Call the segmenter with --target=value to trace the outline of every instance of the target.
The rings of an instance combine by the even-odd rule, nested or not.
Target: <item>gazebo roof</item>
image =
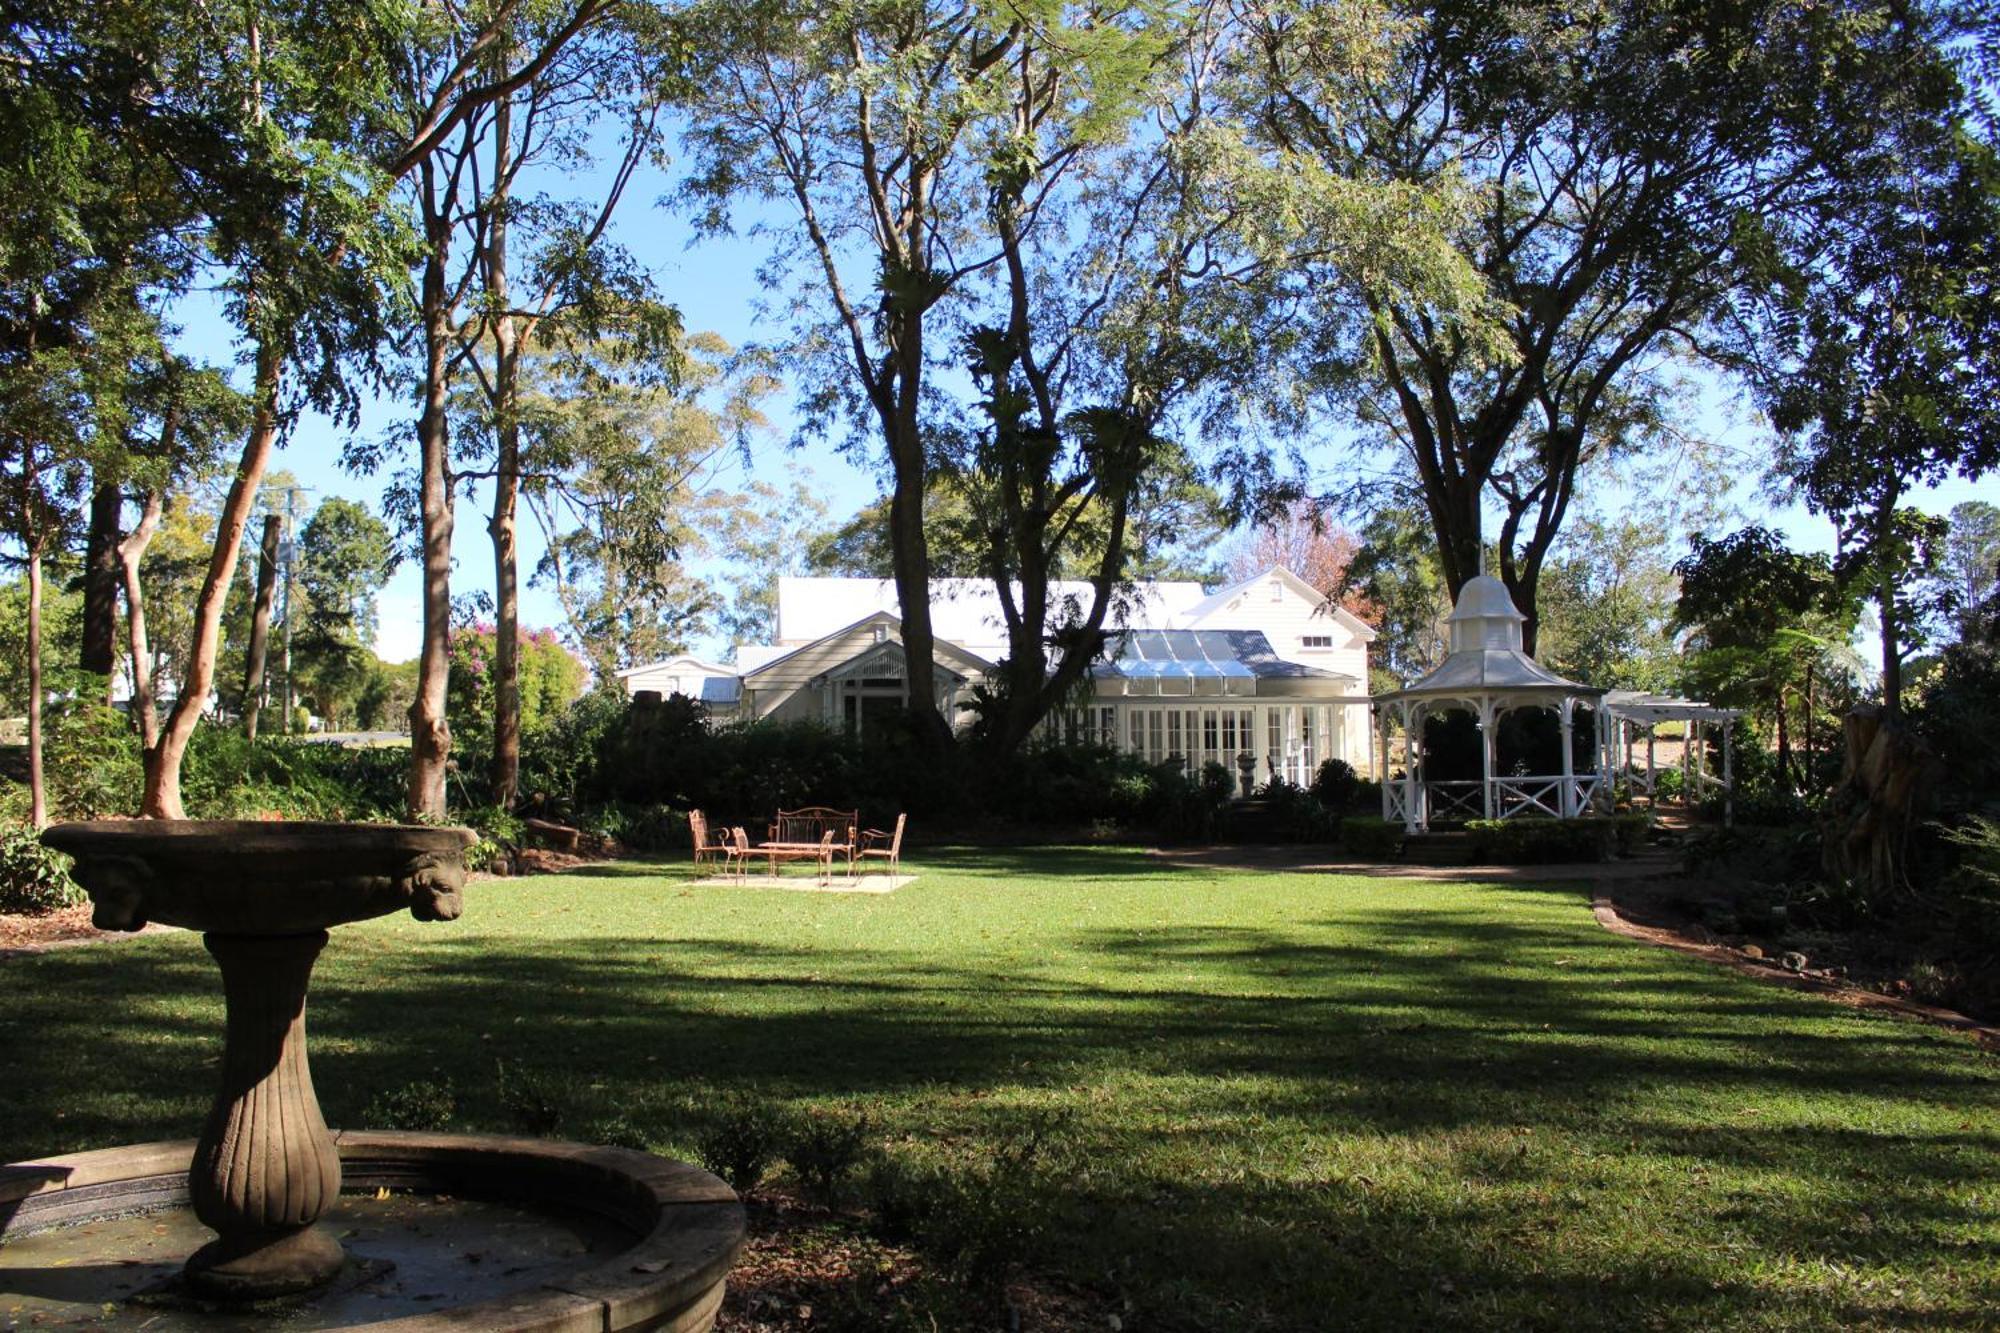
[[[1469,699],[1481,696],[1551,696],[1596,697],[1605,694],[1603,689],[1571,681],[1548,670],[1523,651],[1521,626],[1525,618],[1514,605],[1503,581],[1484,573],[1464,584],[1449,619],[1452,651],[1437,668],[1405,688],[1374,696],[1376,701],[1416,699]]]

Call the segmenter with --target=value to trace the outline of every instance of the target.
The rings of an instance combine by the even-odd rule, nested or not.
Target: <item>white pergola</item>
[[[1609,799],[1612,744],[1608,712],[1601,704],[1607,691],[1560,678],[1524,653],[1521,626],[1524,619],[1501,580],[1483,573],[1464,584],[1449,620],[1451,651],[1443,663],[1410,686],[1372,698],[1380,747],[1384,819],[1401,822],[1410,834],[1426,830],[1433,818],[1501,818],[1532,814],[1566,819],[1582,816]],[[1556,713],[1561,733],[1561,773],[1542,775],[1496,774],[1496,723],[1505,712],[1545,706]],[[1474,715],[1481,736],[1482,776],[1477,780],[1430,780],[1424,772],[1423,727],[1427,715],[1463,709]],[[1592,711],[1594,771],[1581,774],[1574,771],[1573,735],[1579,703]],[[1392,725],[1400,727],[1407,741],[1404,776],[1389,777]]]
[[[1721,707],[1700,701],[1635,691],[1611,691],[1604,696],[1605,710],[1613,722],[1614,768],[1635,794],[1644,793],[1651,809],[1656,803],[1658,771],[1655,762],[1655,728],[1662,722],[1680,722],[1685,727],[1680,766],[1685,798],[1690,806],[1710,789],[1722,795],[1725,827],[1733,824],[1733,722],[1743,715],[1743,710]],[[1701,741],[1704,726],[1720,725],[1722,736],[1722,770],[1719,777],[1706,771],[1706,748]],[[1634,749],[1638,737],[1644,736],[1644,768],[1638,766]]]

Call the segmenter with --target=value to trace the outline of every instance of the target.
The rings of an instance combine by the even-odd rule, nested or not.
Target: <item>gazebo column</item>
[[[1724,803],[1724,828],[1733,827],[1733,729],[1732,720],[1724,720],[1722,724],[1723,736],[1723,765],[1722,776]]]
[[[1482,785],[1482,806],[1484,818],[1491,820],[1497,817],[1494,783],[1496,717],[1492,697],[1483,697],[1478,700],[1478,722],[1481,739]]]
[[[1382,818],[1386,821],[1390,818],[1391,806],[1389,774],[1389,711],[1380,705],[1375,705],[1372,710],[1374,715],[1374,729],[1379,749],[1379,768],[1375,776],[1381,790]]]
[[[1406,745],[1405,808],[1405,827],[1407,833],[1415,833],[1428,823],[1419,806],[1421,787],[1418,770],[1420,755],[1420,745],[1417,730],[1422,708],[1405,703],[1403,707],[1403,723]]]
[[[1656,730],[1655,724],[1649,722],[1646,735],[1646,767],[1649,816],[1657,812],[1657,779],[1655,765],[1655,752]]]
[[[1574,699],[1566,696],[1558,706],[1561,740],[1561,767],[1562,783],[1559,796],[1559,806],[1560,816],[1565,819],[1572,818],[1578,813],[1575,799],[1573,775],[1573,715]]]

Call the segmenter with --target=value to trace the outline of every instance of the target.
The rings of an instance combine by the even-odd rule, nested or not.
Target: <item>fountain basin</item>
[[[407,909],[419,920],[453,920],[460,914],[464,850],[476,840],[468,829],[440,826],[278,821],[188,821],[132,820],[57,824],[43,831],[41,842],[76,859],[71,875],[93,900],[93,924],[104,930],[137,930],[151,920],[205,932],[254,936],[306,934]]]
[[[370,1328],[383,1333],[442,1333],[446,1330],[662,1330],[697,1333],[712,1327],[731,1262],[745,1237],[744,1211],[728,1185],[696,1167],[629,1150],[494,1136],[345,1131],[334,1133],[348,1203],[389,1191],[392,1200],[491,1203],[499,1225],[515,1234],[512,1269],[527,1275],[511,1282],[499,1259],[488,1268],[481,1259],[506,1253],[447,1209],[431,1231],[451,1238],[451,1253],[441,1256],[434,1236],[419,1254],[398,1254],[393,1227],[359,1228],[348,1244],[362,1264],[388,1262],[428,1275],[412,1289],[379,1276],[290,1299],[281,1307],[287,1328]],[[126,1218],[156,1218],[166,1251],[149,1256],[152,1263],[178,1266],[168,1223],[187,1209],[195,1143],[188,1141],[123,1147],[0,1166],[0,1308],[34,1299],[45,1326],[192,1327],[268,1326],[273,1309],[162,1305],[151,1296],[126,1306],[132,1269],[149,1258],[119,1251],[89,1258],[91,1274],[78,1278],[73,1261],[56,1270],[10,1261],[10,1255],[61,1239],[61,1231]],[[540,1245],[520,1233],[534,1223],[512,1214],[540,1214],[551,1240]],[[60,1293],[35,1275],[62,1277]]]

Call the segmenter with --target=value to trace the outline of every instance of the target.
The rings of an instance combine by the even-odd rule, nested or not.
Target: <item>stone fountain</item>
[[[498,1329],[555,1327],[572,1314],[592,1328],[706,1329],[712,1324],[727,1270],[745,1231],[741,1209],[729,1187],[695,1168],[630,1151],[486,1136],[330,1132],[321,1115],[307,1059],[305,1005],[311,974],[331,927],[407,909],[419,921],[450,921],[459,915],[470,831],[445,827],[224,821],[133,821],[58,825],[42,841],[76,858],[72,876],[90,895],[98,928],[131,931],[153,921],[200,931],[222,974],[227,1015],[221,1084],[196,1142],[114,1149],[0,1168],[0,1255],[24,1236],[185,1203],[214,1237],[186,1259],[180,1285],[211,1313],[312,1298],[312,1293],[364,1284],[395,1267],[392,1255],[357,1263],[320,1222],[342,1193],[343,1165],[362,1189],[517,1202],[598,1219],[575,1264],[511,1266],[536,1278],[531,1288],[483,1295],[457,1284],[458,1307],[415,1320],[446,1319],[439,1327]]]

